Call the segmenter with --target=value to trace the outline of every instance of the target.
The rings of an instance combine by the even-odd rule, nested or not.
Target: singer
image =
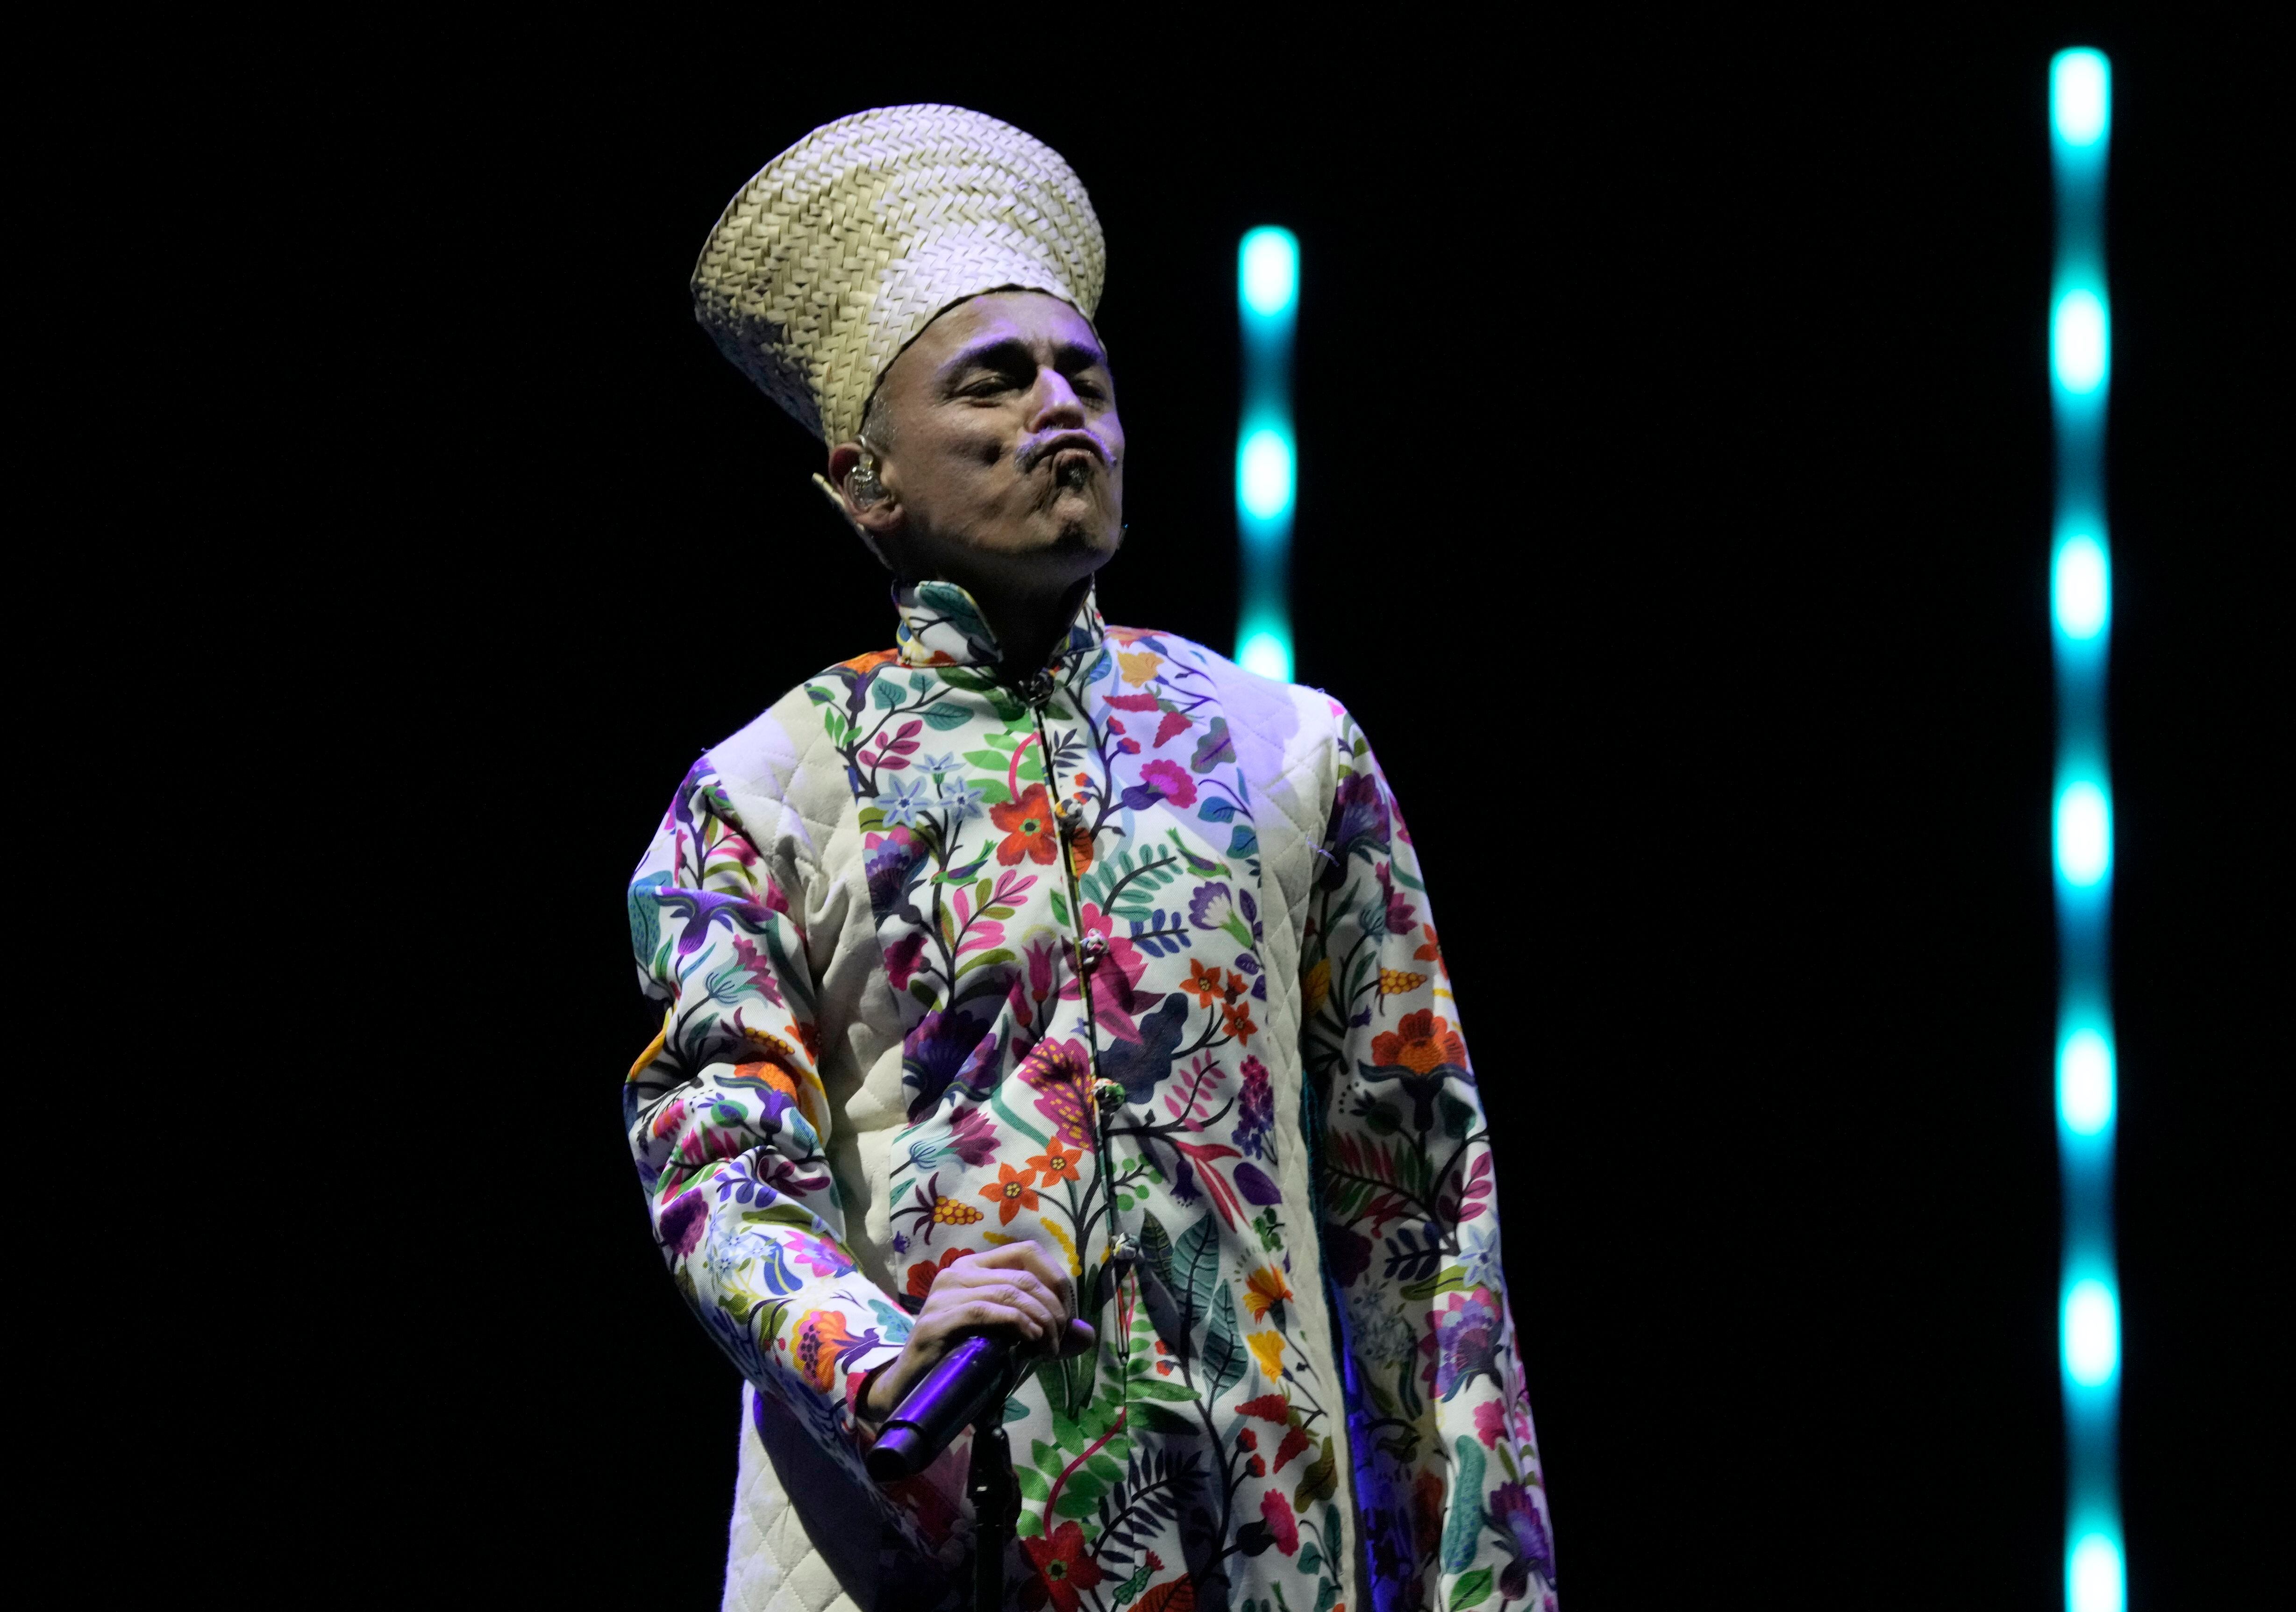
[[[1029,1612],[1398,1612],[1554,1606],[1546,1503],[1502,1274],[1492,1147],[1411,841],[1365,735],[1332,698],[1258,676],[1185,638],[1103,624],[1093,582],[1121,542],[1126,441],[1109,357],[1093,323],[1106,260],[1090,199],[1062,157],[1015,128],[960,108],[914,105],[867,110],[809,133],[741,189],[708,237],[692,281],[698,318],[727,356],[827,447],[824,491],[892,576],[897,643],[811,675],[691,769],[628,890],[639,977],[667,1013],[625,1087],[628,1135],[673,1280],[747,1379],[725,1606],[821,1610],[962,1606],[972,1535],[962,1436],[936,1466],[881,1489],[864,1466],[873,1438],[934,1364],[975,1334],[1011,1344],[1026,1371],[1002,1405],[1021,1500],[1004,1600]],[[806,608],[803,562],[764,550],[685,576],[684,610],[709,610],[734,671],[771,655],[775,615]],[[675,1461],[677,1384],[652,1385]],[[729,669],[686,656],[668,682]]]

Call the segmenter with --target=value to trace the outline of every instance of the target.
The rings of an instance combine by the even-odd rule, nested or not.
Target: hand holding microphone
[[[900,1355],[877,1373],[859,1407],[865,1421],[891,1425],[869,1460],[872,1471],[882,1478],[902,1477],[929,1462],[957,1431],[980,1413],[979,1402],[1008,1389],[1014,1365],[1039,1354],[1074,1354],[1094,1346],[1097,1338],[1090,1323],[1076,1316],[1075,1286],[1068,1273],[1035,1243],[1003,1245],[959,1260],[939,1272]]]

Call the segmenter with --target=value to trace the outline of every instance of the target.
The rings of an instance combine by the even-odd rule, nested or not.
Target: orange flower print
[[[1446,1020],[1427,1009],[1403,1015],[1395,1031],[1379,1034],[1373,1041],[1372,1063],[1383,1068],[1401,1067],[1423,1076],[1443,1064],[1463,1068],[1467,1065],[1467,1053],[1462,1037]]]
[[[1210,1007],[1216,1005],[1225,995],[1221,982],[1221,970],[1217,968],[1207,969],[1201,960],[1191,958],[1191,977],[1182,983],[1182,988],[1195,995],[1201,1006]]]
[[[852,1336],[845,1316],[836,1311],[820,1310],[806,1313],[798,1328],[795,1349],[796,1362],[801,1371],[820,1391],[828,1392],[834,1384],[837,1352],[840,1346],[849,1341]]]
[[[1434,926],[1431,923],[1424,923],[1422,927],[1426,937],[1426,942],[1413,953],[1416,961],[1439,961],[1440,956],[1439,944]]]
[[[1254,1322],[1263,1320],[1272,1309],[1292,1298],[1293,1295],[1281,1272],[1273,1266],[1260,1266],[1253,1271],[1248,1279],[1243,1302]]]
[[[1072,1182],[1078,1180],[1077,1166],[1082,1157],[1082,1150],[1063,1149],[1058,1141],[1049,1142],[1046,1153],[1030,1158],[1028,1162],[1034,1171],[1041,1173],[1043,1185],[1049,1189],[1055,1182],[1065,1180]]]
[[[1068,843],[1072,873],[1079,878],[1089,871],[1095,859],[1095,838],[1089,829],[1080,823],[1069,839]]]
[[[999,863],[1006,866],[1017,865],[1024,856],[1036,863],[1049,865],[1054,862],[1059,844],[1055,815],[1044,785],[1033,783],[1013,803],[990,806],[990,816],[996,827],[1007,832],[996,853]]]
[[[1223,1009],[1224,1027],[1227,1035],[1239,1041],[1247,1041],[1259,1028],[1250,1016],[1249,1002],[1231,1002]]]
[[[1009,1164],[1000,1165],[1000,1181],[979,1188],[979,1195],[997,1206],[1000,1225],[1009,1224],[1021,1209],[1036,1211],[1040,1204],[1035,1188],[1037,1177],[1036,1170],[1017,1170]]]

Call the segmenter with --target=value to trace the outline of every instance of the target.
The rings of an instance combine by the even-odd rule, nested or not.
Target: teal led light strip
[[[1295,497],[1296,453],[1291,407],[1291,370],[1299,286],[1299,249],[1292,231],[1261,226],[1245,233],[1239,247],[1238,278],[1244,365],[1243,407],[1237,449],[1236,490],[1241,560],[1240,606],[1235,659],[1250,671],[1289,681],[1294,659],[1288,602],[1289,556]]]
[[[2117,1465],[2120,1373],[2120,1307],[2112,1216],[2117,1104],[2115,1046],[2108,970],[2114,833],[2105,724],[2105,689],[2112,603],[2103,462],[2111,364],[2111,318],[2104,268],[2103,206],[2111,118],[2111,65],[2098,51],[2073,48],[2056,54],[2050,67],[2050,102],[2057,230],[2050,315],[2050,348],[2057,475],[2051,590],[2057,712],[2053,839],[2061,970],[2055,1092],[2064,1230],[2060,1301],[2061,1377],[2067,1441],[2066,1587],[2068,1612],[2124,1612],[2125,1564]]]

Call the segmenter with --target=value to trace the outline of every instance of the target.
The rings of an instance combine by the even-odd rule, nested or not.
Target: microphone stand
[[[871,1476],[880,1483],[895,1482],[924,1469],[969,1422],[974,1431],[966,1484],[976,1523],[975,1612],[1004,1612],[1004,1567],[1018,1515],[1020,1496],[1004,1422],[1005,1405],[1021,1368],[1005,1342],[976,1334],[963,1339],[906,1395],[900,1406],[884,1424],[865,1461]]]
[[[974,1511],[976,1532],[974,1612],[1004,1612],[1004,1564],[1019,1510],[1020,1495],[1013,1468],[1010,1443],[1003,1425],[1004,1403],[1002,1399],[974,1423],[966,1490]]]

